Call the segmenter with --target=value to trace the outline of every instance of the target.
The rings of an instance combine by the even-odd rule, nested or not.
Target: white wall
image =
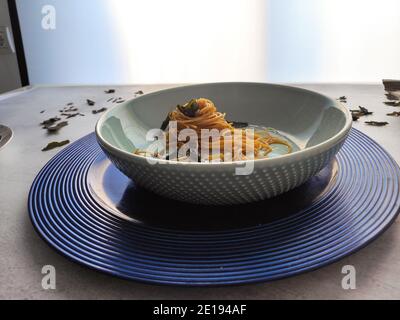
[[[67,0],[17,0],[30,78],[32,83],[165,83],[242,80],[263,81],[265,77],[266,59],[265,40],[266,36],[265,1],[261,0],[186,0]],[[56,9],[56,29],[49,31],[41,27],[41,7],[48,4],[53,5]]]
[[[383,78],[400,78],[400,0],[394,0],[63,0],[17,0],[31,83],[161,83],[224,81],[321,82],[378,82]],[[41,29],[42,5],[53,4],[57,11],[56,31],[48,31]]]
[[[378,82],[383,78],[400,78],[400,0],[270,0],[268,8],[268,62],[267,77],[269,81],[299,82],[303,81],[312,82]]]
[[[11,54],[6,54],[0,53],[0,93],[1,93],[15,89],[21,86],[17,58],[15,53]],[[0,0],[0,26],[8,26],[11,33],[11,23],[10,21],[7,0]]]

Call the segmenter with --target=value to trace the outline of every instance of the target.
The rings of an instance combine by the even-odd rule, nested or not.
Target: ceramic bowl
[[[287,86],[256,83],[214,83],[180,87],[152,93],[118,105],[104,114],[96,124],[96,133],[99,144],[117,168],[139,185],[160,195],[177,200],[199,204],[216,205],[226,205],[255,202],[282,194],[302,184],[330,163],[343,144],[352,126],[352,118],[347,108],[335,100],[320,94],[306,90]],[[138,148],[143,148],[147,145],[146,134],[149,129],[159,128],[168,113],[177,105],[198,97],[204,97],[213,101],[221,112],[226,112],[228,120],[244,122],[259,126],[274,128],[297,146],[293,153],[271,158],[239,163],[235,162],[217,163],[192,163],[163,160],[156,164],[149,162],[147,158],[132,153]],[[237,169],[245,166],[253,167],[252,173],[247,175],[238,174]]]

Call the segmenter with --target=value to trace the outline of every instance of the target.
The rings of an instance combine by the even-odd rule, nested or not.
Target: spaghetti
[[[268,130],[255,130],[247,128],[236,129],[234,124],[225,119],[225,114],[218,111],[213,102],[204,98],[194,99],[184,105],[178,105],[173,111],[169,113],[161,128],[166,132],[166,138],[167,146],[163,152],[152,152],[141,150],[137,150],[135,154],[169,159],[169,145],[173,135],[179,136],[179,134],[188,129],[193,131],[197,139],[196,150],[197,148],[198,161],[208,160],[231,161],[237,161],[253,159],[267,158],[269,153],[273,150],[270,144],[281,144],[287,147],[288,153],[292,153],[292,148],[289,142],[277,137],[271,135]],[[211,130],[218,133],[218,137],[203,134]],[[177,148],[179,149],[189,141],[177,141]],[[171,122],[175,124],[175,127],[171,126]]]

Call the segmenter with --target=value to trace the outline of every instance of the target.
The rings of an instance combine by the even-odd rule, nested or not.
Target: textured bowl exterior
[[[217,205],[230,205],[255,202],[274,197],[284,193],[299,186],[315,175],[331,162],[344,143],[344,139],[322,152],[318,151],[307,156],[298,153],[296,158],[285,158],[276,166],[267,161],[256,161],[253,174],[247,176],[235,175],[234,171],[237,166],[231,165],[185,166],[174,164],[163,164],[151,165],[146,160],[138,158],[134,160],[115,153],[100,144],[103,150],[117,168],[141,186],[160,195],[177,200],[196,204]]]
[[[216,205],[230,205],[254,202],[277,196],[301,185],[331,162],[345,141],[352,125],[351,115],[347,108],[330,98],[307,90],[285,86],[253,83],[219,83],[180,87],[152,93],[122,104],[108,111],[100,119],[96,127],[96,136],[101,147],[118,169],[140,186],[168,198],[197,204]],[[245,120],[252,124],[273,127],[296,143],[301,150],[280,157],[253,161],[254,169],[250,175],[236,175],[236,169],[244,166],[238,163],[187,163],[161,160],[158,164],[151,164],[148,159],[132,153],[145,141],[145,132],[160,125],[171,106],[180,101],[187,101],[188,97],[207,96],[218,104],[233,119]]]

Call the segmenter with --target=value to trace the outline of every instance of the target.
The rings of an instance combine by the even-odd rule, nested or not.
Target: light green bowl
[[[302,184],[330,163],[343,144],[352,126],[352,117],[347,108],[333,99],[311,91],[286,86],[256,83],[215,83],[180,87],[152,93],[116,106],[101,117],[96,126],[96,133],[99,144],[116,167],[141,186],[163,196],[192,203],[216,205],[223,205],[254,202],[273,197],[288,191]],[[187,163],[164,160],[157,164],[152,164],[144,157],[133,154],[134,149],[147,147],[146,134],[149,129],[159,128],[168,113],[178,104],[200,97],[208,98],[216,104],[218,110],[227,114],[227,119],[264,127],[272,127],[297,145],[296,152],[274,158],[254,160],[254,169],[250,175],[237,175],[237,169],[249,163]]]

